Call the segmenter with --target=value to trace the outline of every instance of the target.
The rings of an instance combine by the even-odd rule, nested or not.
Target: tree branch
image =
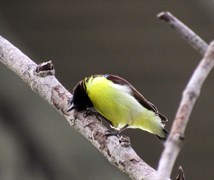
[[[13,71],[37,93],[51,105],[60,113],[64,116],[71,126],[75,128],[78,131],[94,145],[111,163],[127,174],[133,179],[158,179],[158,173],[151,167],[144,162],[136,153],[132,148],[128,139],[123,137],[119,138],[115,136],[106,137],[105,135],[108,130],[102,123],[93,116],[84,117],[84,113],[79,113],[75,111],[67,112],[68,106],[68,101],[72,96],[60,83],[54,76],[54,70],[53,66],[51,62],[43,63],[39,65],[35,63],[28,57],[10,43],[7,40],[0,36],[0,61]]]
[[[204,55],[206,51],[208,46],[206,42],[183,23],[169,12],[162,12],[157,15],[157,17],[161,20],[162,20],[171,26],[185,41],[197,51],[203,56]]]
[[[202,54],[206,53],[203,58],[194,72],[185,89],[177,112],[171,129],[170,134],[165,144],[165,147],[160,159],[158,169],[159,174],[160,172],[160,178],[163,179],[169,178],[176,159],[181,148],[182,142],[184,138],[184,132],[188,123],[191,112],[198,97],[202,86],[209,73],[212,69],[214,65],[214,41],[208,46],[204,41],[191,30],[168,12],[159,13],[158,17],[163,20],[164,20],[168,23],[192,46]]]

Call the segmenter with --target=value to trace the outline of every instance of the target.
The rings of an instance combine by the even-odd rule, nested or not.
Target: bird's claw
[[[95,115],[98,120],[101,121],[102,121],[102,115],[101,115],[97,112],[93,111],[89,109],[85,109],[87,110],[83,113],[83,117],[86,118],[86,117]]]
[[[122,135],[122,137],[121,135],[119,141],[121,145],[121,146],[126,147],[132,146],[131,145],[130,138],[127,136]]]
[[[108,130],[105,134],[106,137],[113,136],[115,136],[119,138],[120,136],[118,131],[114,131]]]
[[[93,114],[93,112],[91,110],[87,109],[86,110],[83,114],[84,119],[85,118],[89,116],[92,116]]]

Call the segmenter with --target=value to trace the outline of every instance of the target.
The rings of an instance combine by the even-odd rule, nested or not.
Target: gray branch
[[[214,41],[209,46],[197,35],[190,29],[171,14],[168,12],[163,12],[158,15],[158,17],[168,23],[175,30],[195,49],[204,56],[198,66],[195,70],[186,87],[184,91],[183,90],[183,95],[178,109],[171,129],[169,137],[166,142],[164,150],[162,154],[159,162],[158,171],[160,174],[161,179],[165,179],[169,178],[173,167],[177,157],[181,149],[181,147],[184,137],[184,133],[191,113],[195,103],[200,94],[200,91],[205,80],[212,69],[214,65]]]
[[[157,15],[157,17],[161,20],[162,20],[171,26],[185,41],[197,51],[203,56],[204,55],[206,51],[208,46],[206,42],[200,37],[195,33],[187,26],[182,22],[174,16],[169,12],[162,12]]]
[[[84,117],[84,113],[79,113],[75,111],[67,112],[68,106],[68,101],[72,96],[59,82],[54,75],[54,70],[53,66],[51,62],[43,63],[39,65],[33,62],[30,58],[25,55],[18,49],[5,39],[0,36],[0,61],[13,71],[37,93],[60,113],[62,114],[72,127],[78,131],[94,145],[110,162],[128,175],[133,179],[143,179],[147,180],[152,179],[158,179],[158,175],[157,171],[145,163],[136,153],[131,147],[129,139],[123,137],[119,138],[115,136],[111,136],[107,137],[105,135],[108,130],[102,123],[93,116]]]

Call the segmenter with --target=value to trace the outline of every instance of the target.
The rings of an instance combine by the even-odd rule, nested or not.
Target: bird
[[[73,97],[70,101],[70,106],[69,111],[73,109],[80,110],[78,111],[85,110],[89,108],[93,108],[110,123],[111,127],[117,132],[119,133],[128,128],[139,129],[146,131],[152,134],[156,135],[161,142],[165,142],[168,136],[168,132],[165,128],[165,122],[167,122],[167,118],[163,114],[159,113],[158,109],[150,102],[126,80],[119,76],[111,74],[97,74],[85,78],[78,83],[76,85],[73,90]]]

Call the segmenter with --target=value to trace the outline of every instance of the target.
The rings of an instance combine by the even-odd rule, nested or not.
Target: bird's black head
[[[81,81],[74,87],[73,92],[73,97],[71,101],[71,105],[72,105],[70,109],[69,110],[75,109],[79,110],[83,110],[87,108],[88,107],[93,107],[93,105],[87,94],[86,90],[85,81],[83,80]]]

